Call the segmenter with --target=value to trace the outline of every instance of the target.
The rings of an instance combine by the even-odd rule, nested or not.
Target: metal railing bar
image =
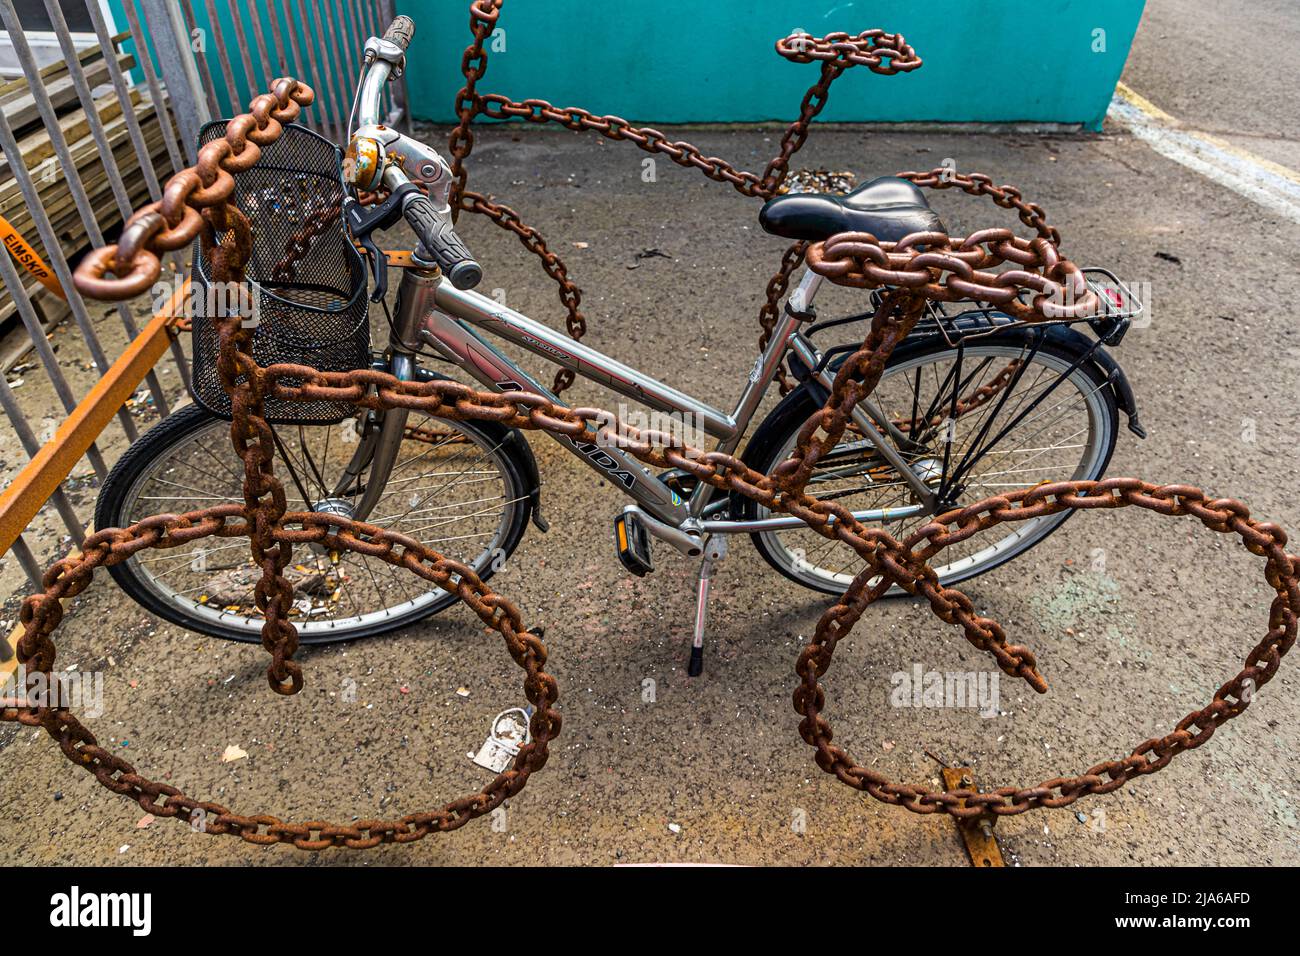
[[[338,117],[340,112],[335,85],[330,80],[328,65],[328,50],[324,50],[313,42],[313,36],[323,44],[324,38],[317,17],[314,3],[305,3],[307,32],[304,38],[311,70],[311,76],[308,80],[309,84],[324,94],[320,101],[325,108],[327,125],[332,129],[330,136],[336,143],[342,139]],[[324,67],[319,54],[324,53]]]
[[[27,296],[22,291],[21,277],[7,255],[0,257],[0,274],[14,299],[16,309],[27,331],[32,345],[40,359],[57,397],[67,413],[76,407],[77,400],[58,363],[39,317]],[[103,478],[107,473],[107,468],[97,448],[93,448],[91,458],[97,473]]]
[[[159,121],[173,171],[179,171],[186,166],[185,155],[178,143],[167,108],[161,85],[141,29],[139,18],[132,0],[127,0],[123,5],[132,37],[136,47],[136,57],[144,74],[151,97],[153,110]],[[142,157],[142,164],[146,157]]]
[[[58,0],[43,0],[45,8],[58,39],[69,73],[85,114],[91,134],[105,162],[113,154],[82,65]],[[109,175],[108,180],[123,222],[133,213],[133,206],[120,175]],[[116,51],[105,51],[105,56],[111,56]]]
[[[347,0],[335,0],[333,9],[338,21],[339,32],[343,38],[341,52],[347,71],[347,76],[353,78],[354,82],[360,76],[361,64],[359,53],[361,41],[356,40],[359,32],[351,22],[348,10]],[[344,135],[347,134],[346,124],[350,121],[353,97],[349,97],[345,105],[349,115],[344,120],[345,126]]]
[[[258,95],[259,91],[267,88],[254,70],[250,54],[250,46],[247,33],[243,21],[243,14],[238,0],[230,0],[228,5],[240,55],[241,63],[247,84],[248,98]],[[238,103],[235,111],[238,111]]]
[[[0,553],[4,552],[24,530],[47,501],[53,499],[61,484],[142,380],[166,351],[166,344],[173,334],[176,317],[182,315],[188,296],[188,280],[173,294],[140,334],[128,344],[111,368],[90,390],[58,427],[52,440],[37,447],[31,459],[0,493]],[[11,400],[12,395],[6,383],[0,390],[0,399]],[[81,540],[80,532],[74,538]]]
[[[91,18],[98,41],[104,50],[111,81],[123,111],[123,119],[133,146],[138,156],[145,157],[150,155],[130,97],[130,91],[122,71],[116,60],[116,48],[109,33],[97,0],[86,0],[86,6]],[[151,162],[142,162],[141,166],[152,202],[161,199],[161,185]]]
[[[370,2],[366,0],[358,0],[362,11],[365,17],[365,30],[367,39],[371,36],[381,36],[381,30],[377,23],[378,5],[377,0]]]
[[[209,20],[209,26],[212,34],[211,42],[207,45],[216,47],[218,62],[226,88],[231,100],[232,108],[238,110],[239,100],[238,89],[235,83],[233,72],[230,61],[220,29],[218,15],[213,0],[204,0],[204,4]],[[221,115],[224,111],[218,106],[217,114]]]
[[[33,82],[30,90],[45,127],[49,142],[63,168],[64,178],[89,240],[96,247],[103,246],[105,242],[78,168],[73,159],[47,91],[41,83]],[[11,44],[20,66],[27,76],[38,76],[39,69],[24,30],[19,21],[12,0],[0,0],[0,16],[6,23]],[[121,176],[111,149],[105,149],[106,141],[96,137],[96,143],[100,150],[102,165],[109,181],[120,186]],[[81,101],[89,123],[102,134],[102,127],[98,127],[98,115],[83,76],[81,84],[73,83],[80,99],[84,88],[86,96]],[[165,416],[168,412],[168,402],[155,374],[151,371],[147,380],[158,411]],[[128,307],[123,303],[116,303],[116,310],[129,337],[134,338],[139,330]],[[72,44],[60,11],[56,5],[50,16],[58,16],[53,22],[63,24],[60,42],[70,48]],[[65,48],[70,74],[80,69],[74,49],[69,53]],[[123,210],[123,218],[129,217],[129,211]]]
[[[349,89],[348,77],[355,77],[357,72],[348,68],[346,76],[344,67],[347,62],[339,44],[340,30],[336,30],[332,10],[338,2],[334,3],[324,2],[316,12],[325,25],[320,38],[323,43],[327,41],[328,45],[325,51],[325,59],[328,65],[327,71],[333,78],[339,94],[339,112],[336,118],[339,131],[338,142],[342,143],[347,134],[347,118],[351,108],[353,98]],[[345,43],[345,48],[352,45]]]
[[[388,115],[396,127],[409,132],[410,128],[410,121],[405,71],[402,76],[398,77],[394,83],[389,84],[389,111]],[[379,0],[385,23],[391,22],[396,15],[395,3],[391,0]],[[391,119],[395,116],[396,120]]]
[[[151,156],[131,100],[130,91],[123,72],[117,63],[115,55],[116,49],[96,0],[87,0],[87,6],[97,38],[105,51],[110,78],[123,112],[123,119],[133,146],[138,156]],[[191,386],[190,365],[179,342],[174,339],[171,343],[171,351],[183,384],[188,392]],[[151,161],[140,163],[151,201],[158,201],[161,197],[161,184]],[[187,267],[183,251],[167,253],[166,260],[182,275]],[[186,154],[193,158],[196,147],[192,144]]]
[[[194,59],[198,60],[201,67],[200,80],[207,98],[210,111],[212,115],[220,115],[221,111],[207,56],[205,54]],[[188,28],[184,31],[192,38],[193,32],[197,28],[197,21],[191,0],[180,0],[182,12],[182,25]]]
[[[0,375],[0,402],[29,458],[34,459],[42,447],[20,407],[5,377]],[[60,482],[47,500],[53,502],[69,533],[79,547],[82,540],[84,522],[80,519],[70,501],[59,486]]]
[[[263,84],[255,89],[254,94],[261,91],[269,90],[274,79],[282,75],[282,72],[277,72],[277,63],[273,61],[268,50],[262,19],[255,8],[252,20],[252,28],[257,43],[261,66],[265,75]],[[276,19],[272,17],[272,22]]]
[[[10,171],[18,185],[53,269],[64,291],[74,319],[87,343],[92,359],[102,375],[109,367],[109,362],[86,309],[84,301],[74,286],[71,270],[57,235],[41,202],[40,197],[17,143],[7,117],[0,110],[0,148],[9,158]],[[137,431],[128,411],[124,408],[119,411],[119,419],[129,439],[133,442],[137,436]]]
[[[14,543],[11,549],[17,558],[34,590],[39,593],[44,590],[42,570],[39,563],[31,551],[24,538],[20,536]],[[13,654],[13,650],[7,641],[0,641],[0,661],[8,661]]]
[[[287,48],[280,27],[280,18],[274,6],[270,4],[269,11],[272,15],[268,17],[272,33],[272,40],[275,50],[277,76],[296,75],[290,70],[286,54]],[[267,63],[273,62],[268,58]]]
[[[294,27],[293,10],[290,0],[283,0],[282,5],[285,28],[293,60],[293,68],[289,74],[310,84],[315,85],[312,77],[308,76],[307,62],[304,58],[298,42],[297,31]],[[312,127],[322,134],[326,132],[322,98],[321,102],[322,108],[318,110],[312,110],[309,114],[314,121]]]

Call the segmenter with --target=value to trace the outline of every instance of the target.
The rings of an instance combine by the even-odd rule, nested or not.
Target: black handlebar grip
[[[421,242],[417,253],[428,253],[455,287],[463,290],[475,287],[482,278],[482,270],[454,229],[449,216],[439,216],[430,200],[422,195],[416,195],[404,207],[404,216]]]
[[[399,15],[390,24],[383,39],[393,42],[400,46],[404,52],[407,50],[415,32],[415,24],[411,18]]]

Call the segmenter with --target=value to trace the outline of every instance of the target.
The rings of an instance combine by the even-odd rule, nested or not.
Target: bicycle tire
[[[155,461],[219,419],[193,403],[178,410],[143,434],[111,469],[96,500],[95,528],[122,527],[123,513],[136,482]],[[527,442],[520,433],[492,422],[448,422],[460,430],[474,433],[483,441],[499,448],[503,474],[510,500],[519,500],[499,545],[503,561],[490,561],[474,570],[486,581],[516,549],[531,518],[536,486],[536,466]],[[113,579],[135,602],[162,620],[215,637],[245,643],[260,643],[260,634],[245,627],[233,627],[187,611],[188,605],[168,600],[147,583],[134,558],[107,568]],[[301,644],[326,644],[371,637],[400,629],[446,609],[458,600],[454,594],[445,594],[430,603],[366,624],[333,633],[308,633],[300,628]],[[437,377],[421,369],[422,377]]]
[[[742,457],[747,465],[767,474],[779,463],[783,450],[822,403],[807,385],[800,385],[783,399],[757,428]],[[1084,360],[1073,374],[1090,381],[1101,404],[1105,437],[1095,462],[1088,470],[1087,478],[1101,478],[1108,466],[1118,439],[1119,404],[1106,372],[1098,363]],[[755,532],[749,536],[765,561],[782,575],[803,586],[827,594],[841,594],[845,588],[843,582],[815,581],[810,574],[799,574],[775,545],[773,532]],[[981,575],[1025,553],[1060,528],[1073,512],[1067,510],[1044,524],[1040,532],[989,561],[966,570],[939,576],[943,584],[949,585]],[[954,350],[941,336],[919,336],[904,341],[891,356],[885,372]],[[1068,366],[1080,359],[1086,339],[1047,337],[1037,352]],[[1027,348],[1035,331],[1022,328],[1010,328],[979,339],[978,347]],[[732,514],[742,520],[753,520],[764,516],[755,501],[732,493]],[[901,596],[904,592],[895,587],[888,596]]]

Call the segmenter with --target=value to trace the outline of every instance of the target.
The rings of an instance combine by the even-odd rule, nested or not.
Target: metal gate
[[[393,13],[393,0],[320,0],[306,5],[277,0],[0,0],[0,229],[8,253],[0,253],[0,274],[8,295],[0,304],[0,399],[8,424],[0,433],[0,555],[14,554],[30,582],[39,584],[41,567],[61,548],[80,545],[92,517],[94,480],[105,478],[111,460],[99,446],[132,441],[151,420],[140,412],[150,407],[161,417],[187,396],[189,364],[176,331],[184,296],[163,294],[112,307],[84,302],[71,282],[71,268],[90,246],[103,246],[138,205],[161,198],[161,183],[194,160],[197,132],[207,120],[239,112],[277,76],[294,75],[309,81],[321,92],[308,124],[336,142],[344,136],[364,38],[380,34]],[[172,253],[167,274],[178,289],[189,267],[188,253]],[[386,102],[390,123],[403,124],[403,89]],[[61,338],[66,341],[89,356],[83,364],[59,356]],[[116,418],[121,432],[104,433]],[[53,512],[37,521],[47,503]],[[0,661],[8,649],[0,639]],[[170,351],[172,362],[157,364]]]

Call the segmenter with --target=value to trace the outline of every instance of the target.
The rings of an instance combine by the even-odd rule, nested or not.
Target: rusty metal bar
[[[306,43],[311,58],[312,76],[315,81],[315,88],[325,93],[320,103],[326,105],[328,125],[333,129],[332,137],[337,143],[345,136],[344,121],[340,118],[347,109],[341,106],[338,90],[338,71],[333,68],[327,37],[320,20],[321,12],[314,3],[305,4],[307,32]],[[347,96],[347,103],[351,106],[351,97]]]
[[[364,40],[357,40],[358,31],[349,19],[346,0],[334,0],[332,11],[337,21],[338,31],[343,41],[340,46],[339,55],[347,72],[347,76],[353,78],[353,83],[360,75],[362,67],[359,54]],[[345,103],[347,114],[344,119],[344,133],[345,137],[350,123],[354,96],[348,98]],[[348,85],[345,80],[345,91]]]
[[[4,376],[0,374],[0,402],[29,458],[34,459],[39,453],[42,446],[29,424]],[[47,499],[53,502],[69,533],[78,544],[82,539],[83,522],[59,486],[61,478],[52,487],[52,493],[43,498],[41,504]],[[29,521],[30,517],[16,531],[21,532]],[[39,509],[39,505],[32,512],[32,518]],[[75,465],[75,460],[68,469]],[[40,582],[38,573],[36,581]]]
[[[322,43],[328,43],[324,58],[328,66],[327,72],[333,79],[339,95],[338,113],[336,119],[336,126],[338,130],[338,142],[342,143],[347,135],[347,123],[353,100],[353,85],[358,74],[350,68],[345,76],[345,61],[342,49],[352,47],[351,39],[344,36],[344,45],[340,47],[339,38],[343,31],[335,29],[334,17],[330,14],[335,4],[325,3],[318,9],[317,13],[324,26],[321,36]]]
[[[993,813],[983,815],[968,819],[954,818],[972,864],[978,868],[995,868],[1006,867],[993,829],[997,819]],[[977,791],[972,769],[968,767],[945,767],[941,768],[946,791],[964,790]],[[960,804],[965,807],[965,799]]]
[[[267,59],[268,64],[273,64],[276,76],[296,75],[289,67],[287,56],[288,49],[280,25],[280,18],[274,5],[269,3],[268,8],[270,15],[267,19],[270,25],[275,52],[275,60]]]
[[[195,71],[198,76],[207,101],[208,116],[220,114],[220,109],[210,67],[206,53],[202,56],[196,58],[203,69],[200,73],[196,66]],[[181,23],[185,36],[193,37],[192,31],[197,28],[197,22],[193,6],[192,0],[180,0],[181,14]],[[149,8],[146,1],[146,20],[151,20]],[[166,70],[164,65],[164,77],[166,80]]]
[[[204,5],[207,12],[212,33],[210,46],[215,46],[222,77],[228,94],[233,104],[237,110],[239,97],[229,57],[222,38],[219,32],[219,22],[217,10],[213,0],[205,0]]]
[[[258,52],[262,69],[263,81],[254,90],[270,89],[274,79],[284,74],[277,71],[277,62],[273,60],[268,49],[262,17],[258,15],[258,11],[254,9],[251,21],[252,30],[258,46]],[[269,19],[274,23],[276,18],[272,15]]]
[[[21,535],[15,542],[11,550],[18,559],[34,589],[39,590],[43,587],[42,570],[38,561]],[[14,646],[7,640],[0,640],[0,663],[7,663],[15,659]],[[0,667],[0,679],[5,676],[7,669]]]
[[[247,84],[247,98],[251,99],[259,90],[269,88],[269,79],[264,86],[254,70],[250,53],[250,46],[246,29],[243,21],[244,15],[238,0],[229,0],[229,8],[242,67]],[[237,104],[243,101],[241,97],[232,97]]]
[[[176,318],[183,314],[189,291],[188,279],[124,351],[57,430],[53,440],[38,448],[29,462],[0,495],[0,554],[7,552],[47,500],[61,493],[59,486],[100,433],[166,350]],[[0,399],[12,398],[7,385],[0,387]],[[75,537],[80,545],[80,523]]]

